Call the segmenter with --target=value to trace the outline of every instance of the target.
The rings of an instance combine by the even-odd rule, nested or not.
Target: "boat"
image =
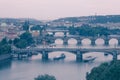
[[[104,53],[104,56],[108,56],[109,54],[108,53]]]
[[[87,56],[89,57],[87,57],[82,61],[86,62],[90,62],[94,61],[97,57]]]
[[[66,58],[65,54],[63,52],[60,56],[52,58],[54,59],[52,60],[62,60]]]

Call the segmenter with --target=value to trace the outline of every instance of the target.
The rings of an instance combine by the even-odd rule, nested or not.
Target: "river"
[[[28,59],[19,60],[15,59],[7,61],[5,62],[7,63],[0,63],[0,80],[35,80],[33,79],[39,75],[44,74],[48,74],[53,75],[55,76],[57,80],[85,80],[86,72],[90,72],[90,70],[94,67],[99,66],[101,63],[106,62],[110,62],[112,60],[112,56],[111,55],[105,56],[104,57],[104,53],[96,52],[84,54],[83,57],[84,58],[88,56],[92,56],[97,57],[93,62],[82,63],[78,63],[74,60],[76,59],[75,55],[67,52],[54,52],[49,54],[50,61],[46,62],[42,62],[41,59],[41,55],[39,54],[40,55],[35,55]],[[66,57],[65,60],[57,61],[53,61],[53,57],[60,55],[61,53],[65,53]]]

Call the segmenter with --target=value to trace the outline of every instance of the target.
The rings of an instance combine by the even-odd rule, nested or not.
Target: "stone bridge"
[[[62,40],[64,45],[68,45],[68,41],[71,39],[75,39],[77,43],[77,45],[82,45],[82,41],[85,39],[89,39],[91,43],[92,47],[93,46],[97,44],[95,43],[97,39],[103,39],[104,41],[104,45],[108,46],[109,45],[109,41],[112,39],[116,39],[118,41],[118,45],[120,45],[120,36],[116,35],[118,36],[110,36],[112,35],[105,37],[107,36],[100,36],[90,37],[75,35],[69,35],[69,30],[67,29],[62,28],[64,29],[62,29],[58,29],[57,27],[52,29],[50,28],[45,30],[45,33],[49,33],[49,32],[53,34],[53,36],[44,36],[40,35],[39,38],[38,37],[36,41],[38,41],[35,43],[39,43],[41,41],[45,41],[45,39],[48,40],[53,43],[56,41],[54,40],[61,39]],[[65,35],[61,36],[57,36],[54,34],[58,32],[61,32]]]
[[[32,53],[33,56],[34,54],[38,53],[36,54],[41,53],[42,55],[42,60],[48,60],[49,58],[49,53],[57,51],[63,51],[72,53],[76,55],[76,60],[77,62],[81,62],[83,59],[83,54],[90,52],[104,52],[109,54],[113,56],[113,60],[117,60],[117,55],[119,55],[120,51],[120,46],[113,47],[109,47],[108,45],[108,47],[104,46],[101,47],[95,46],[86,47],[82,46],[76,46],[72,47],[66,46],[58,47],[60,46],[56,47],[58,46],[54,47],[44,46],[38,46],[40,47],[36,47],[27,49],[12,49],[12,54],[17,54],[19,59],[23,52],[24,53],[28,55]]]
[[[104,37],[106,36],[96,37],[88,37],[78,36],[74,35],[76,36],[72,35],[68,35],[70,36],[60,36],[48,37],[44,38],[52,42],[53,43],[55,43],[55,40],[59,39],[63,41],[63,45],[68,45],[68,41],[71,39],[75,39],[77,43],[77,45],[82,45],[82,41],[85,39],[87,39],[91,41],[91,45],[93,46],[96,45],[96,40],[101,39],[104,41],[104,45],[107,46],[109,45],[109,41],[113,39],[116,39],[118,42],[119,43],[115,45],[120,45],[120,36],[112,36]],[[43,37],[40,38],[43,39]]]

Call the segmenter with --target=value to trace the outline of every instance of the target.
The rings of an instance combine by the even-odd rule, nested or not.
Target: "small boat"
[[[89,57],[87,57],[82,61],[86,62],[90,62],[93,61],[98,57],[87,56]]]
[[[62,60],[66,58],[65,54],[63,52],[60,56],[52,58],[54,59],[52,60]]]
[[[108,53],[104,53],[104,56],[108,56],[109,54]]]

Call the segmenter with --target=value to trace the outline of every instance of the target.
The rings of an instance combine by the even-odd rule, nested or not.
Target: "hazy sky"
[[[53,19],[54,19],[62,17],[67,17],[72,16],[70,17],[77,16],[82,16],[91,15],[95,15],[95,13],[99,15],[114,14],[120,14],[120,0],[0,0],[0,17],[6,17],[23,18],[34,18],[42,20]]]

